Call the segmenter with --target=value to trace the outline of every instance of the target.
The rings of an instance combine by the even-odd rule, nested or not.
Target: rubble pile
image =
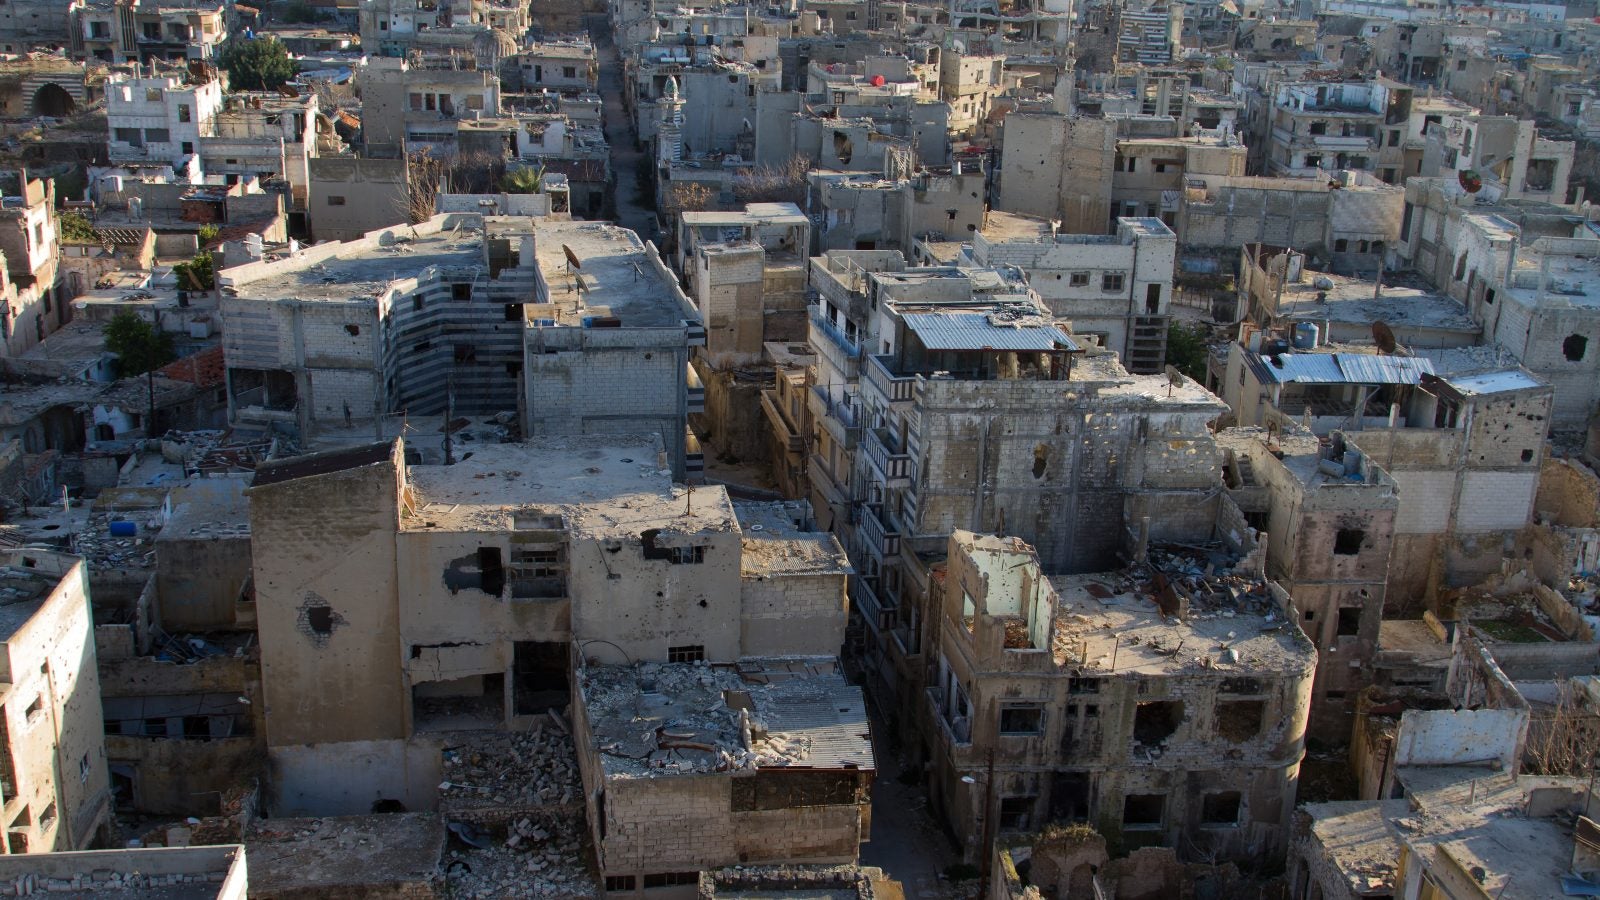
[[[443,780],[440,786],[440,807],[457,811],[478,808],[534,807],[582,802],[582,788],[572,739],[561,719],[540,717],[528,731],[508,733],[492,732],[472,735],[472,742],[444,747]]]
[[[503,841],[472,829],[452,830],[460,841],[454,841],[442,864],[442,876],[450,897],[486,900],[517,897],[586,898],[599,896],[595,879],[585,862],[581,816],[553,815],[521,818],[509,824]]]
[[[788,735],[768,726],[774,716],[774,686],[749,682],[736,671],[698,662],[690,664],[641,663],[635,666],[599,666],[586,669],[584,687],[593,735],[610,774],[644,775],[715,772],[799,763],[810,754],[810,739],[800,735]]]
[[[1260,579],[1240,571],[1241,557],[1218,544],[1211,546],[1168,546],[1150,549],[1148,570],[1145,574],[1165,611],[1167,600],[1161,597],[1163,579],[1169,586],[1186,618],[1220,616],[1227,619],[1239,615],[1259,615],[1271,620],[1277,616],[1278,603]]]
[[[88,518],[86,527],[72,535],[71,552],[83,556],[91,569],[115,569],[153,566],[155,561],[154,539],[160,528],[154,510],[107,513],[92,513]],[[112,533],[112,522],[125,522],[133,524],[138,531],[135,536],[120,536]]]
[[[882,870],[854,865],[829,866],[787,865],[739,866],[708,871],[702,875],[700,896],[715,896],[720,893],[804,892],[808,894],[840,897],[853,895],[860,900],[868,900],[875,896],[873,880],[883,878]]]

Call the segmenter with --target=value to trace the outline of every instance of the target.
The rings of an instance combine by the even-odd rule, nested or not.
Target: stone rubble
[[[442,865],[442,876],[450,897],[462,900],[500,900],[504,898],[591,898],[599,896],[596,881],[584,858],[582,816],[559,816],[537,823],[530,817],[519,818],[508,827],[506,836],[483,849],[472,848],[453,839]]]
[[[444,751],[443,780],[440,786],[441,807],[447,809],[480,807],[533,806],[568,804],[582,801],[582,793],[576,756],[571,736],[555,724],[538,721],[529,731],[510,733],[490,733],[467,744],[445,746]]]

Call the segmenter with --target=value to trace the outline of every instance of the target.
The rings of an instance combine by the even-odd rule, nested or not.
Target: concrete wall
[[[309,160],[309,193],[308,216],[313,235],[317,241],[355,239],[370,231],[407,222],[408,213],[407,160],[345,157],[317,157]]]
[[[813,574],[748,574],[741,577],[741,652],[748,656],[781,655],[837,655],[843,646],[845,625],[848,610],[847,575],[843,573]]]
[[[46,552],[17,551],[3,561],[8,565],[38,569],[46,578],[60,578],[37,611],[11,633],[4,643],[5,681],[13,686],[2,710],[15,782],[14,795],[25,803],[31,824],[21,828],[26,847],[13,835],[11,853],[85,849],[110,815],[110,795],[101,716],[99,675],[96,665],[86,569],[80,558]]]
[[[409,696],[395,661],[402,658],[397,606],[396,534],[403,473],[400,461],[392,456],[385,462],[254,487],[249,491],[254,552],[253,567],[267,711],[267,741],[271,747],[404,738],[408,729]]]
[[[367,815],[377,800],[398,800],[410,811],[426,811],[435,808],[443,758],[439,744],[430,741],[378,740],[275,746],[269,749],[269,783],[268,808],[274,816]]]
[[[1104,234],[1110,223],[1110,197],[1116,142],[1115,123],[1105,119],[1069,118],[1049,113],[1013,113],[1005,119],[1002,162],[1002,177],[997,209],[1061,220],[1064,233]]]

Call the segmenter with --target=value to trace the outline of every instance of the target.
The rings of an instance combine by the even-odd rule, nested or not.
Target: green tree
[[[219,63],[229,73],[229,86],[231,90],[273,90],[290,80],[297,73],[298,65],[289,55],[284,45],[276,37],[269,36],[250,40],[235,40],[222,52]]]
[[[203,251],[190,260],[173,266],[173,272],[177,280],[178,290],[197,291],[207,291],[213,289],[215,285],[214,259],[210,251]]]
[[[105,348],[118,356],[116,367],[119,377],[129,377],[143,374],[167,364],[176,358],[171,335],[160,331],[133,312],[123,312],[117,314],[105,327],[103,332]]]
[[[1166,352],[1166,363],[1175,367],[1185,375],[1204,384],[1207,367],[1208,350],[1202,329],[1174,321],[1170,324]]]
[[[507,193],[533,194],[542,192],[545,173],[545,168],[542,164],[535,167],[529,167],[519,168],[508,172],[501,180],[501,190]]]
[[[85,216],[76,212],[63,212],[58,219],[62,238],[70,241],[87,242],[99,241],[99,236],[96,230]]]
[[[217,240],[220,235],[221,231],[220,227],[214,224],[207,223],[200,226],[197,236],[201,247],[205,247]]]

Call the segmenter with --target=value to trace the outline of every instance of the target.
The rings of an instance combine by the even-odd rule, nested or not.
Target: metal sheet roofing
[[[986,349],[1019,351],[1080,350],[1079,346],[1060,328],[1047,322],[1043,317],[1030,317],[1017,322],[995,321],[989,313],[973,312],[905,313],[902,318],[928,350],[971,350]]]
[[[1363,354],[1283,353],[1275,359],[1251,352],[1245,359],[1260,383],[1339,384],[1418,384],[1421,374],[1434,374],[1432,361],[1424,358]]]

